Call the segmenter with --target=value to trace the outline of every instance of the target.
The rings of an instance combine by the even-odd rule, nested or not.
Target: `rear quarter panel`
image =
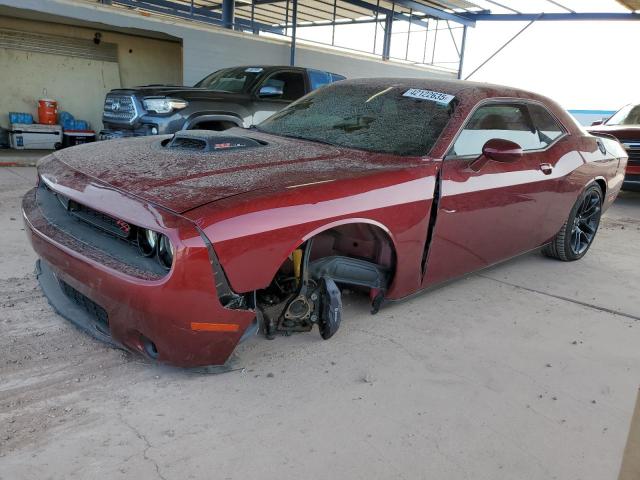
[[[582,137],[582,143],[581,154],[585,162],[584,166],[575,173],[580,176],[584,186],[594,180],[604,181],[606,184],[606,190],[603,202],[603,211],[609,208],[616,198],[622,186],[624,178],[628,155],[626,151],[618,141],[610,138],[587,135]],[[604,154],[600,149],[598,142],[604,147]]]

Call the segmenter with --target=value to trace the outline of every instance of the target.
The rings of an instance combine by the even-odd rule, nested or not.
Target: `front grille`
[[[627,151],[629,158],[629,162],[640,164],[640,148],[628,148]]]
[[[134,232],[132,226],[128,223],[120,219],[115,218],[87,207],[71,200],[67,200],[68,210],[71,214],[88,223],[112,235],[126,239],[130,238]],[[62,199],[61,202],[64,206],[65,202]],[[60,199],[62,195],[56,194]]]
[[[138,227],[122,220],[103,213],[76,202],[50,189],[42,180],[36,194],[36,202],[44,218],[59,231],[71,237],[83,246],[74,248],[80,251],[88,247],[94,250],[98,256],[105,259],[100,262],[104,262],[124,264],[127,271],[142,278],[161,278],[167,274],[167,270],[154,258],[145,256],[140,252],[137,240]]]
[[[640,165],[640,139],[636,140],[621,140],[622,143],[628,155],[628,163],[635,165]]]
[[[97,320],[102,327],[106,330],[101,333],[109,333],[109,329],[108,315],[106,310],[78,291],[62,280],[58,280],[63,293],[76,304],[85,310]]]
[[[131,123],[138,115],[137,109],[134,97],[122,95],[107,95],[104,105],[103,118],[108,121],[124,123]]]

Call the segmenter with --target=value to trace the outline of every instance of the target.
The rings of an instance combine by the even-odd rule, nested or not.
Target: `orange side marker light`
[[[193,322],[191,324],[191,329],[194,331],[199,331],[222,332],[238,332],[240,328],[238,324],[215,323]]]

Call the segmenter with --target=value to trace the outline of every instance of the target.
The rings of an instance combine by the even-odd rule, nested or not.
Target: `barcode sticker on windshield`
[[[406,91],[402,96],[424,100],[433,101],[440,104],[446,105],[450,103],[456,96],[439,92],[427,90],[417,89],[413,88]]]

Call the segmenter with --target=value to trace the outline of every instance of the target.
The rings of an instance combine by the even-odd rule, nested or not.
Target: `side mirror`
[[[484,145],[482,149],[482,154],[487,158],[498,162],[507,163],[515,161],[522,157],[523,153],[521,146],[514,142],[503,139],[489,139]]]
[[[273,86],[262,86],[259,91],[258,94],[259,97],[264,98],[282,96],[284,92],[282,88],[281,87]]]
[[[602,125],[604,122],[604,120],[598,120],[593,122],[592,122],[591,126],[595,126]]]

